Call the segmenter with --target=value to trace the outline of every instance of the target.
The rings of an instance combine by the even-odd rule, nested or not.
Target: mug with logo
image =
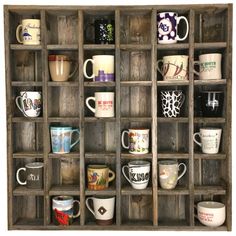
[[[57,81],[59,82],[66,81],[73,76],[76,72],[78,68],[78,63],[75,67],[72,73],[71,71],[71,67],[72,61],[68,56],[64,55],[49,55],[48,59],[49,61],[49,69],[51,77],[53,81]]]
[[[164,90],[166,91],[161,91],[161,100],[162,112],[165,117],[177,117],[180,115],[181,109],[182,106],[185,100],[185,96],[182,90]]]
[[[161,160],[163,161],[159,161],[159,182],[161,186],[162,189],[173,189],[176,187],[178,180],[184,176],[186,172],[187,168],[185,164],[183,163],[179,163],[175,160]],[[183,170],[180,175],[179,173],[178,175],[181,166],[183,166]]]
[[[18,108],[23,114],[26,117],[37,117],[40,115],[41,111],[41,92],[35,91],[21,91],[19,96],[16,97],[15,101]]]
[[[170,80],[172,81],[177,80],[175,81],[182,80],[188,80],[188,56],[184,55],[172,55],[170,56],[164,56],[163,59],[157,61],[157,70],[162,74],[163,78],[163,80],[167,81]],[[162,63],[162,67],[160,67],[160,63]]]
[[[95,97],[88,97],[86,100],[86,105],[94,114],[95,112],[95,117],[114,117],[114,92],[95,92]],[[91,107],[89,103],[90,99],[91,100],[95,101],[95,108]]]
[[[177,43],[177,41],[182,41],[186,39],[188,35],[189,30],[189,26],[187,18],[183,16],[178,16],[178,13],[174,12],[162,12],[158,14],[157,15],[157,33],[158,43],[163,44],[168,44]],[[185,37],[180,38],[178,34],[178,25],[180,21],[180,20],[184,20],[186,23],[186,32],[184,36]]]
[[[38,19],[23,19],[21,24],[17,26],[16,33],[16,38],[18,42],[23,44],[26,45],[40,45],[40,20]]]
[[[88,197],[85,202],[88,209],[94,216],[96,220],[96,224],[101,225],[111,225],[113,222],[114,213],[115,203],[115,197],[95,196],[97,197]],[[90,204],[91,200],[93,204],[93,208]]]
[[[138,160],[139,161],[132,161],[127,164],[129,165],[124,165],[122,168],[122,172],[124,176],[134,189],[145,189],[148,185],[149,180],[150,176],[150,163],[151,162]],[[126,168],[128,171],[128,176],[126,175],[125,170]]]
[[[113,181],[115,178],[115,172],[112,171],[108,166],[104,165],[88,165],[87,170],[88,185],[88,189],[93,190],[103,190],[108,188],[109,186],[109,182]]]
[[[54,153],[61,154],[69,153],[72,148],[77,144],[79,143],[80,137],[79,138],[80,133],[78,128],[76,129],[74,129],[71,127],[64,126],[66,127],[60,126],[62,127],[50,127],[51,137],[52,152]],[[73,133],[77,133],[78,135],[77,139],[72,143],[72,137]]]
[[[95,20],[94,24],[95,32],[95,44],[114,44],[115,42],[115,24],[114,20],[106,19],[103,18]]]
[[[44,164],[41,162],[32,162],[34,163],[29,163],[24,166],[26,167],[22,167],[17,170],[16,175],[16,179],[19,184],[27,186],[27,188],[34,189],[41,189],[43,186],[43,168]],[[20,179],[20,174],[22,171],[26,172],[26,179],[23,183]]]
[[[200,80],[211,80],[222,79],[221,68],[221,66],[222,54],[218,53],[212,53],[208,54],[203,54],[199,56],[199,61],[194,61],[194,65],[199,65],[199,72],[194,69],[195,70],[193,70],[196,75],[198,75]]]
[[[72,196],[55,196],[57,197],[53,197],[52,201],[53,219],[53,223],[56,225],[61,225],[65,226],[69,225],[73,223],[73,219],[79,217],[80,215],[80,203],[78,200],[74,200]],[[78,205],[77,209],[76,207],[77,212],[78,213],[74,214],[75,204],[76,202]]]
[[[92,59],[87,59],[84,63],[83,70],[84,76],[88,79],[93,79],[93,81],[108,82],[113,81],[115,80],[114,71],[114,56],[112,55],[95,55],[97,56],[93,56]],[[93,66],[92,72],[93,74],[92,75],[88,75],[86,71],[87,66],[88,62],[91,62]]]
[[[208,128],[200,128],[200,132],[194,133],[193,139],[196,144],[198,145],[202,148],[202,152],[208,154],[217,154],[219,151],[220,142],[221,138],[222,130],[221,128],[214,128],[210,127]],[[196,136],[199,136],[201,140],[201,142],[199,142],[196,140]]]

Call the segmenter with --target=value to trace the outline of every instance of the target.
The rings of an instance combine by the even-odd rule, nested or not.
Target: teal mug
[[[79,143],[79,139],[80,132],[79,134],[79,129],[72,129],[72,127],[52,127],[50,128],[51,134],[51,138],[52,152],[55,153],[60,154],[69,153],[72,148],[77,144]],[[72,144],[72,137],[73,133],[77,133],[78,134],[78,138]]]

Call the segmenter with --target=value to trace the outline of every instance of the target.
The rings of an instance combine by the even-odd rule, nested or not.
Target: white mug
[[[95,97],[88,97],[86,100],[86,104],[89,109],[94,113],[95,113],[95,117],[114,117],[114,92],[95,92]],[[89,103],[90,100],[94,100],[95,102],[95,108],[91,107]]]
[[[18,42],[23,44],[26,45],[40,45],[40,20],[38,19],[24,19],[23,21],[22,19],[22,24],[18,25],[16,31],[16,38]]]
[[[194,61],[194,65],[195,64],[199,65],[199,72],[195,70],[194,71],[195,74],[198,75],[200,80],[207,80],[222,79],[221,68],[221,64],[222,54],[218,53],[213,53],[209,54],[203,54],[199,56],[199,61]]]
[[[150,163],[146,161],[132,161],[127,164],[129,165],[124,165],[122,168],[122,172],[124,176],[134,189],[145,189],[148,185],[149,180],[150,176]],[[125,171],[126,167],[128,170],[129,177],[128,178],[125,172]]]
[[[194,133],[193,139],[195,143],[201,147],[202,148],[202,152],[208,154],[217,154],[219,151],[220,141],[221,139],[222,129],[218,128],[200,128],[200,132]],[[196,136],[199,136],[201,140],[201,142],[199,142],[196,140]]]
[[[197,204],[197,217],[200,222],[205,225],[211,227],[218,227],[222,225],[225,221],[226,213],[225,205],[223,203],[211,201],[202,201]]]
[[[162,74],[163,78],[163,80],[188,80],[188,56],[184,55],[172,55],[170,56],[164,56],[163,59],[157,61],[157,70]],[[159,67],[160,63],[164,64],[161,66],[163,67]]]
[[[93,79],[93,81],[97,81],[104,82],[114,81],[114,56],[112,55],[95,55],[97,56],[93,56],[92,59],[88,59],[84,62],[83,71],[85,77],[89,79]],[[93,74],[89,76],[86,71],[88,61],[89,63],[90,61],[93,65]]]

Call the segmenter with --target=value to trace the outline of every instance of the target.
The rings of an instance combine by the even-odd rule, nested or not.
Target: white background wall
[[[0,19],[0,132],[0,184],[0,232],[1,236],[10,235],[23,235],[25,236],[34,234],[35,235],[56,235],[91,235],[95,234],[100,236],[105,234],[108,235],[114,234],[119,235],[124,232],[115,231],[111,232],[107,231],[7,231],[7,178],[6,143],[6,116],[5,85],[4,44],[4,33],[3,10],[3,5],[11,4],[14,5],[86,5],[156,5],[179,4],[201,4],[233,3],[233,0],[194,0],[190,1],[186,0],[135,0],[99,0],[86,0],[84,1],[78,0],[10,0],[1,0]],[[234,95],[236,91],[235,82],[235,72],[233,69],[233,135],[233,153],[232,157],[233,161],[233,184],[235,187],[235,171],[236,173],[235,160],[236,147],[235,138],[235,107],[236,109]],[[152,235],[168,235],[172,234],[181,235],[199,235],[199,232],[161,232],[157,231],[151,232],[144,232],[137,231],[133,232],[128,232],[128,234],[137,235],[141,235],[145,234]],[[229,233],[223,232],[200,232],[201,235],[226,235],[231,235],[236,232],[235,227],[236,227],[235,212],[235,190],[233,187],[233,231]],[[235,42],[235,19],[234,22],[234,26],[233,37]],[[233,45],[233,55],[235,55],[235,45]],[[235,69],[235,61],[233,60],[234,67]],[[235,6],[233,15],[235,16]]]

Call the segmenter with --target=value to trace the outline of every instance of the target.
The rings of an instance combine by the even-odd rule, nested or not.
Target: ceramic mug
[[[178,13],[174,12],[162,12],[158,14],[157,15],[157,33],[158,43],[163,44],[168,44],[175,43],[178,41],[182,41],[186,39],[188,35],[189,30],[189,26],[187,18],[183,16],[178,16]],[[178,34],[178,25],[180,21],[180,20],[184,20],[186,24],[186,32],[184,36],[185,37],[180,38]]]
[[[72,196],[55,196],[57,197],[53,197],[52,201],[53,219],[54,224],[58,225],[62,225],[64,226],[72,224],[73,220],[73,218],[75,218],[79,217],[80,213],[80,203],[78,200],[74,200]],[[76,214],[72,213],[75,211],[74,210],[75,203],[77,203],[79,207],[77,212]]]
[[[226,211],[225,206],[223,203],[212,201],[202,201],[197,204],[197,217],[200,222],[205,225],[211,227],[218,227],[222,225],[225,221],[226,215]]]
[[[114,213],[115,203],[115,197],[107,197],[101,196],[97,196],[95,197],[88,197],[85,202],[88,209],[95,217],[96,221],[96,224],[101,225],[111,225],[113,222]],[[93,208],[90,204],[90,201],[94,202],[93,203]]]
[[[185,100],[185,96],[182,90],[164,90],[166,91],[161,91],[161,100],[162,112],[165,117],[177,117],[180,115],[181,109],[182,106]]]
[[[111,170],[110,170],[108,166],[104,165],[88,165],[87,170],[88,185],[88,189],[93,190],[103,190],[108,188],[109,184],[109,182],[113,181],[115,178],[115,173]]]
[[[162,160],[164,161],[159,161],[159,182],[161,186],[161,188],[166,189],[173,189],[176,187],[178,180],[184,176],[186,172],[187,168],[185,164],[183,163],[179,163],[175,160]],[[183,166],[183,171],[180,173],[182,174],[178,174],[179,171],[181,166]]]
[[[148,185],[149,180],[150,176],[150,163],[146,161],[142,161],[138,160],[140,161],[132,161],[127,164],[129,165],[124,165],[122,168],[122,172],[124,176],[134,189],[145,189]],[[125,170],[126,169],[128,169],[128,176],[126,175]]]
[[[35,91],[21,91],[20,94],[20,96],[17,96],[15,100],[16,104],[19,109],[23,114],[26,117],[37,117],[40,115],[41,111],[41,92]]]
[[[72,127],[50,127],[51,134],[51,138],[52,152],[55,153],[60,154],[69,153],[72,148],[77,144],[78,144],[80,139],[79,135],[80,135],[79,129],[72,129]],[[78,138],[72,144],[72,135],[73,133],[77,133],[78,134]]]
[[[207,80],[222,79],[221,68],[221,66],[222,54],[218,53],[212,53],[208,54],[203,54],[199,56],[199,61],[194,61],[194,65],[199,65],[199,72],[194,69],[195,70],[193,70],[196,75],[198,75],[200,80]]]
[[[84,63],[83,70],[84,76],[88,79],[93,79],[93,81],[107,82],[116,80],[115,79],[114,74],[114,56],[112,55],[95,55],[97,56],[93,56],[92,59],[87,59]],[[86,71],[87,66],[88,62],[91,62],[93,65],[93,74],[89,76]]]
[[[18,42],[23,44],[26,45],[40,45],[40,20],[38,19],[23,19],[21,24],[17,26],[16,33],[16,38]]]
[[[49,68],[51,77],[53,81],[57,81],[59,82],[66,81],[73,76],[76,72],[78,68],[78,63],[75,67],[73,71],[70,74],[72,61],[68,56],[64,55],[49,55],[48,59],[49,61]]]
[[[114,92],[95,92],[95,97],[88,97],[86,100],[86,105],[94,114],[95,112],[95,117],[114,117]],[[95,108],[91,107],[89,103],[90,99],[91,100],[95,101]]]
[[[24,166],[26,167],[22,167],[17,170],[16,175],[16,179],[19,184],[27,186],[27,188],[36,189],[41,189],[43,186],[43,168],[44,164],[41,162],[32,162],[34,163],[29,163]],[[26,179],[23,183],[20,179],[20,174],[22,171],[26,172]]]
[[[157,70],[162,74],[163,78],[163,80],[167,80],[166,81],[170,80],[174,81],[175,80],[188,80],[188,56],[184,55],[173,55],[169,56],[164,56],[163,59],[157,61]],[[160,63],[162,63],[162,67],[160,67]]]
[[[200,128],[200,132],[194,133],[193,139],[196,144],[198,145],[202,148],[202,152],[208,154],[217,154],[219,151],[220,142],[221,138],[222,130],[221,128],[214,128],[210,127],[208,128]],[[196,136],[199,136],[201,140],[201,142],[199,142],[196,140]]]
[[[136,154],[145,154],[149,152],[149,129],[127,129],[129,130],[124,130],[121,137],[122,147],[129,150],[129,153]],[[125,136],[126,133],[128,136],[128,145],[126,145],[124,140]]]

